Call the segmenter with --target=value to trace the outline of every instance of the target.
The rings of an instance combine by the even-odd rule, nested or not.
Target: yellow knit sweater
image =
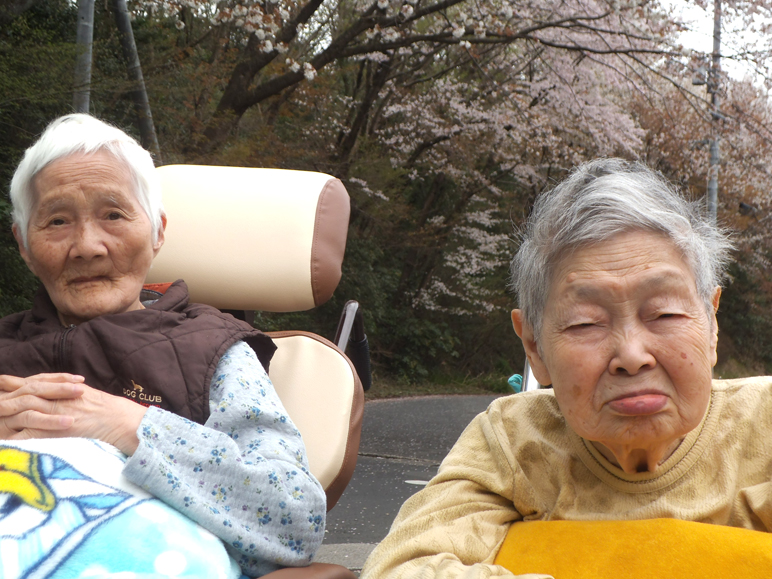
[[[618,520],[672,518],[765,531],[772,531],[772,377],[713,382],[712,400],[702,422],[655,473],[627,474],[607,461],[591,444],[577,436],[567,425],[550,390],[541,390],[498,399],[469,425],[441,465],[436,478],[404,504],[385,539],[370,556],[362,573],[362,579],[433,579],[513,576],[508,570],[492,564],[512,522],[524,520]],[[518,577],[546,577],[542,575],[523,575]]]

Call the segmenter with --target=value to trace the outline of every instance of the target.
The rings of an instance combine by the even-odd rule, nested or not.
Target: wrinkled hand
[[[128,455],[133,454],[138,444],[136,431],[146,411],[145,407],[126,399],[99,391],[85,384],[83,377],[67,374],[40,374],[26,378],[0,375],[0,439],[18,439],[60,437],[84,437],[98,439],[112,444]]]
[[[69,416],[57,415],[54,410],[58,400],[77,398],[83,394],[84,384],[83,377],[66,374],[41,374],[25,378],[0,374],[0,439],[19,438],[18,434],[27,429],[36,429],[46,431],[64,430],[72,426],[73,418]]]

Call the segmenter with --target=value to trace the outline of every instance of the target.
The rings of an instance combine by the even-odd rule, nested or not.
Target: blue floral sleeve
[[[284,566],[301,566],[310,563],[324,536],[326,500],[322,487],[309,471],[305,448],[299,433],[284,409],[266,373],[249,346],[240,341],[228,350],[219,362],[210,387],[210,417],[203,426],[158,408],[149,408],[138,430],[139,446],[124,468],[125,476],[220,537],[245,574],[259,576]]]

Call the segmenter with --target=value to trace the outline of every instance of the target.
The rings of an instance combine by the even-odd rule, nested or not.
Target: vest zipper
[[[68,368],[64,365],[69,361],[70,355],[70,340],[68,339],[69,335],[76,327],[73,323],[62,332],[60,337],[59,346],[55,363],[57,372],[66,372]]]

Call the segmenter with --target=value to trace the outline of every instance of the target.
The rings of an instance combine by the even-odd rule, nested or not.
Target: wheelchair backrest
[[[184,278],[189,288],[192,300],[225,309],[285,312],[307,310],[323,303],[331,296],[340,279],[350,210],[348,194],[340,181],[326,174],[288,170],[182,165],[158,167],[168,221],[165,242],[148,275],[147,283],[162,283]],[[347,357],[331,342],[307,332],[280,332],[271,334],[278,347],[268,372],[284,405],[303,436],[308,451],[310,469],[326,489],[329,509],[337,502],[353,472],[358,451],[363,405],[362,385]]]

